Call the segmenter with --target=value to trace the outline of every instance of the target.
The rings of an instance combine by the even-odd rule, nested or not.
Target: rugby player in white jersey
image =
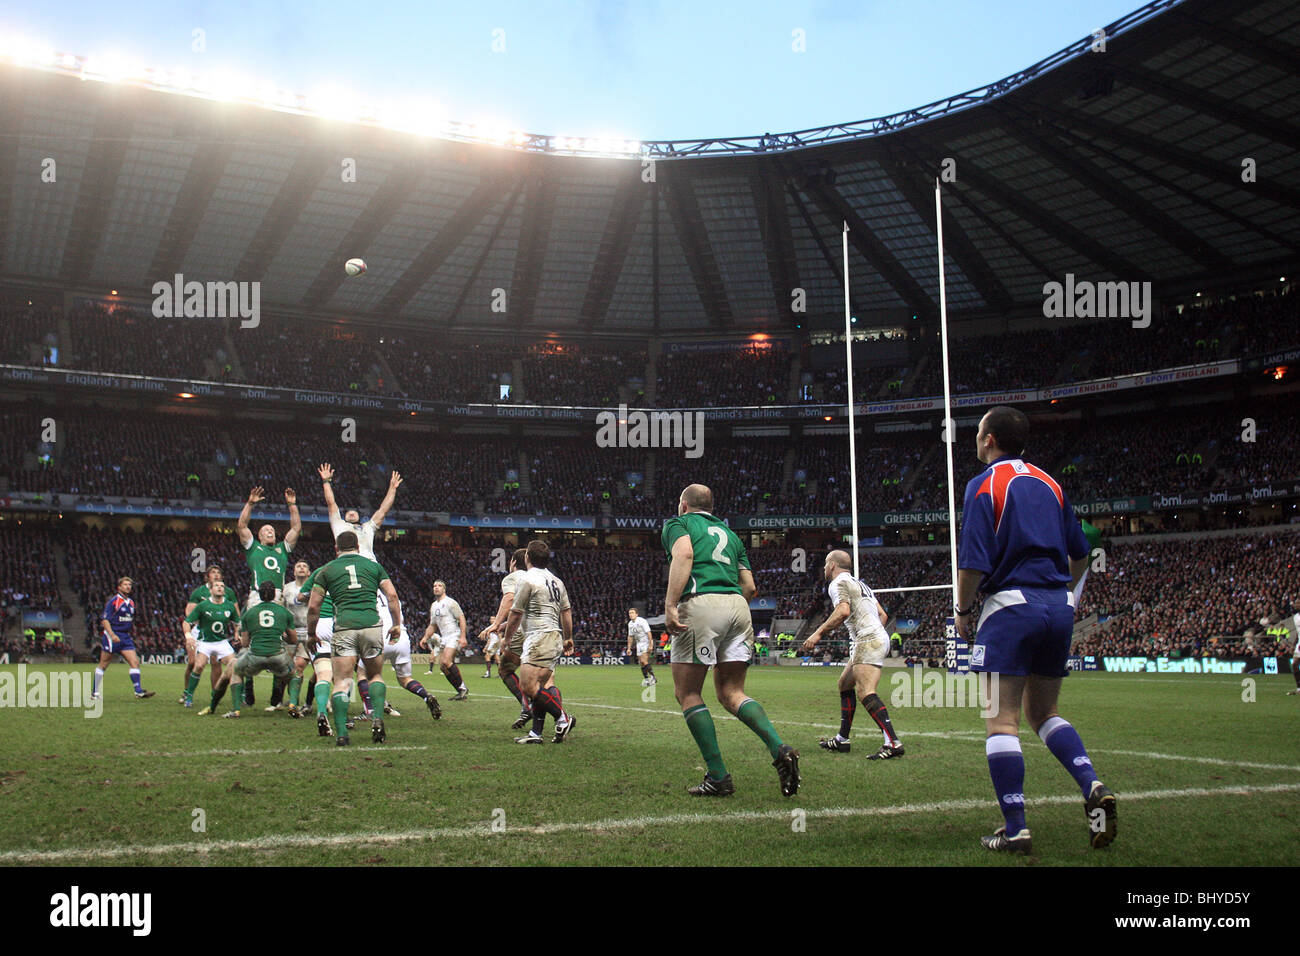
[[[859,698],[884,735],[884,745],[868,759],[888,759],[904,756],[904,749],[894,730],[885,705],[876,692],[890,643],[886,625],[888,618],[883,607],[866,584],[851,575],[852,559],[847,551],[834,550],[827,555],[823,570],[833,610],[830,616],[807,638],[802,647],[803,653],[811,653],[823,636],[844,623],[847,627],[851,641],[849,656],[838,682],[841,701],[841,726],[837,736],[821,739],[820,747],[833,752],[849,752],[851,727]]]
[[[458,602],[446,594],[446,582],[437,579],[433,585],[434,599],[430,607],[429,623],[419,642],[419,647],[439,656],[440,670],[457,693],[451,700],[462,701],[467,699],[468,691],[455,660],[457,653],[468,646],[466,618]]]
[[[367,521],[362,522],[359,511],[353,507],[341,514],[334,495],[332,485],[334,470],[331,463],[324,463],[318,466],[318,472],[323,484],[323,494],[327,507],[332,534],[335,539],[346,530],[357,534],[360,555],[371,560],[377,560],[374,550],[375,535],[394,504],[396,491],[403,480],[398,472],[392,471],[387,492],[379,507]],[[384,633],[388,634],[393,622],[384,591],[377,592],[377,610]],[[362,700],[365,719],[371,719],[371,708],[369,696],[369,682],[363,678],[356,682],[358,694]],[[401,640],[406,640],[406,654],[409,664],[409,635],[394,643],[385,639],[385,658],[395,662],[400,653]],[[385,715],[401,716],[389,701],[385,701]],[[431,710],[438,705],[434,700]],[[409,681],[409,665],[406,676]]]
[[[629,618],[628,629],[628,638],[626,651],[629,655],[633,653],[634,648],[643,676],[642,686],[649,686],[657,683],[650,660],[651,648],[651,631],[648,622],[639,616],[636,608],[629,608],[628,613]]]
[[[520,715],[512,725],[512,729],[519,730],[533,718],[528,699],[523,696],[517,672],[520,665],[526,622],[522,622],[516,631],[514,640],[507,644],[503,641],[499,661],[499,678],[521,706]],[[493,635],[502,636],[512,607],[517,584],[526,572],[526,549],[516,549],[511,556],[507,573],[501,583],[502,596],[496,615],[486,628],[479,633],[479,641],[487,641]]]
[[[282,593],[283,603],[293,617],[297,641],[294,660],[294,671],[289,683],[289,697],[288,712],[291,718],[300,718],[302,714],[299,705],[303,675],[311,661],[312,653],[307,646],[306,635],[307,600],[309,596],[302,593],[303,587],[312,570],[306,561],[298,560],[293,567],[293,579],[285,584]],[[308,688],[308,698],[312,697],[314,686]],[[313,672],[312,686],[315,681]]]
[[[527,617],[519,676],[522,693],[530,701],[535,720],[529,734],[515,741],[522,744],[539,744],[543,742],[541,731],[547,713],[555,719],[554,743],[563,743],[576,724],[576,719],[564,710],[561,693],[552,680],[559,657],[573,651],[572,612],[567,591],[562,581],[547,569],[552,555],[549,546],[545,541],[538,539],[528,543],[525,556],[527,571],[518,582],[504,637],[508,645]]]

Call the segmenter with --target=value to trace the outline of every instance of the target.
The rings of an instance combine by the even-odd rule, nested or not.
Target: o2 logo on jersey
[[[263,564],[265,569],[272,572],[279,572],[281,568],[278,558],[272,555],[268,555],[263,560]]]
[[[701,659],[707,662],[713,655],[713,649],[706,645],[698,648],[697,653]]]

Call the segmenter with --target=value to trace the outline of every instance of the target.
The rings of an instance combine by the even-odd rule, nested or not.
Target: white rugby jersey
[[[833,608],[847,601],[850,607],[850,613],[845,623],[852,641],[888,639],[888,635],[880,621],[876,608],[876,599],[871,589],[859,579],[855,579],[849,571],[842,571],[829,583],[828,592]]]
[[[629,640],[635,642],[640,639],[649,639],[651,635],[651,630],[649,624],[644,618],[639,617],[635,620],[629,620],[628,625],[628,632]]]
[[[294,620],[295,629],[305,629],[307,625],[308,604],[304,603],[297,603],[297,599],[301,591],[301,587],[296,580],[290,580],[281,591],[284,605],[290,612]]]
[[[526,570],[516,570],[510,572],[503,577],[501,584],[501,592],[503,596],[507,594],[515,594]],[[526,626],[527,614],[525,612],[520,622],[519,629],[527,634]],[[501,632],[504,636],[504,626]]]
[[[373,546],[377,527],[371,518],[358,524],[352,524],[344,521],[341,516],[337,518],[331,517],[330,521],[331,531],[336,540],[341,533],[352,530],[357,536],[359,544],[359,551],[361,555],[372,560],[377,560],[374,553]]]
[[[459,622],[463,617],[463,612],[457,601],[449,596],[444,595],[442,599],[433,602],[430,606],[430,622],[444,639],[459,638],[460,634],[460,626]]]
[[[561,613],[571,608],[566,589],[562,581],[546,568],[532,568],[524,573],[516,588],[513,609],[524,612],[527,629],[527,635],[561,630]]]

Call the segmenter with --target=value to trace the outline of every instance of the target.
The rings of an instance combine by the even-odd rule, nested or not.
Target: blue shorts
[[[987,597],[971,650],[971,670],[1018,676],[1032,675],[1057,678],[1065,676],[1074,623],[1074,595],[1068,591],[1021,588],[1003,590]]]
[[[132,637],[128,635],[116,641],[111,641],[108,635],[101,632],[101,649],[104,653],[113,654],[120,654],[124,651],[134,651],[135,648]]]

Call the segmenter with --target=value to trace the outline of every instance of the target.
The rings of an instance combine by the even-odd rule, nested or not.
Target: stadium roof
[[[944,185],[948,304],[954,315],[1000,314],[1041,305],[1043,283],[1065,278],[1153,282],[1159,295],[1294,271],[1300,240],[1300,132],[1292,106],[1300,96],[1300,3],[1296,0],[1156,1],[1095,53],[1081,43],[1073,53],[897,123],[795,150],[778,136],[766,150],[654,160],[579,157],[445,140],[45,72],[0,65],[0,201],[0,282],[149,296],[153,283],[173,279],[261,281],[262,309],[286,315],[361,317],[447,329],[644,333],[774,331],[842,316],[841,223],[849,223],[852,308],[859,314],[931,318],[938,310],[933,183],[948,159],[956,181]],[[362,255],[371,267],[364,279],[346,280],[341,263]],[[806,289],[807,316],[790,311],[794,288]],[[41,179],[47,159],[54,160],[55,182]],[[355,182],[344,181],[346,161],[355,161]]]

